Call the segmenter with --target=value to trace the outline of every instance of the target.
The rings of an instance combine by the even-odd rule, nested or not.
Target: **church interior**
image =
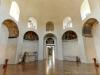
[[[0,0],[0,75],[100,75],[100,46],[100,33],[99,35],[100,29],[100,25],[100,0],[48,0]]]

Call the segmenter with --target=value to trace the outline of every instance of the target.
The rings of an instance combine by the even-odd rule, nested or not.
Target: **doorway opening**
[[[55,61],[55,57],[56,53],[55,55],[56,51],[56,39],[54,35],[50,33],[51,34],[47,34],[44,39],[44,59],[46,60],[50,60],[54,62]]]
[[[46,45],[46,59],[50,59],[55,60],[55,49],[54,51],[55,46],[53,45]]]

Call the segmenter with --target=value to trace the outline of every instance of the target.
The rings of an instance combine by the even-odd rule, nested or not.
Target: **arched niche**
[[[62,39],[63,40],[73,40],[77,39],[77,35],[74,31],[70,30],[68,31],[67,31],[63,34]]]
[[[17,25],[13,20],[9,19],[5,20],[4,19],[3,25],[5,25],[8,29],[9,33],[9,37],[7,38],[17,38],[19,35],[19,31]]]
[[[54,23],[50,21],[46,23],[46,31],[54,31]]]
[[[83,24],[83,30],[82,30],[82,34],[84,39],[84,46],[85,46],[86,55],[87,55],[87,62],[89,62],[89,63],[93,63],[93,58],[97,58],[96,56],[98,55],[96,54],[96,45],[95,44],[96,41],[95,41],[98,38],[98,35],[96,34],[98,23],[99,23],[98,20],[94,18],[90,18]],[[95,35],[95,36],[94,35]],[[95,38],[94,38],[95,37]]]
[[[95,18],[91,18],[89,19],[85,22],[83,26],[83,30],[82,33],[84,37],[93,37],[92,31],[93,27],[96,27],[94,26],[98,24],[98,22]]]
[[[23,39],[23,44],[22,53],[19,54],[22,56],[23,56],[26,51],[29,55],[26,59],[26,62],[31,62],[39,59],[36,59],[35,55],[34,57],[34,53],[37,53],[38,55],[39,43],[39,38],[37,33],[33,31],[28,31],[24,34]]]
[[[12,20],[11,19],[7,19],[3,21],[2,24],[4,26],[8,29],[9,36],[7,37],[8,39],[7,40],[7,44],[5,52],[5,58],[6,58],[10,61],[7,63],[11,64],[15,64],[16,55],[15,57],[16,53],[17,47],[17,45],[19,33],[19,30],[16,23]]]
[[[76,61],[76,56],[80,57],[80,53],[78,45],[78,37],[76,33],[77,32],[71,31],[73,30],[69,30],[65,32],[62,36],[62,49],[63,55],[63,59],[69,61]]]
[[[54,39],[52,38],[47,38],[46,43],[47,44],[54,44]]]
[[[24,40],[29,40],[34,41],[35,40],[39,40],[38,35],[33,31],[29,31],[25,33],[24,36]]]
[[[49,58],[49,54],[53,55],[50,57],[54,60],[52,61],[55,61],[57,53],[57,47],[56,49],[57,43],[56,45],[57,39],[57,37],[53,34],[51,33],[47,33],[44,37],[44,41],[43,44],[44,42],[43,46],[44,44],[44,49],[43,53],[44,55],[44,59],[48,59]]]

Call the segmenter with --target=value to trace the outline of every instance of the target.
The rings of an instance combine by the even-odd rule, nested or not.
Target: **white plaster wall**
[[[6,51],[6,58],[10,61],[7,63],[11,64],[15,64],[15,59],[17,46],[17,38],[8,39],[10,38],[8,38],[7,46]]]
[[[0,28],[0,65],[3,64],[4,64],[6,57],[4,56],[6,56],[5,52],[6,54],[6,50],[8,38],[8,31],[5,26],[2,26],[2,28]]]
[[[94,43],[94,39],[92,38],[87,38],[85,37],[84,39],[85,49],[87,57],[87,58],[88,63],[93,63],[93,58],[96,58],[96,51]]]
[[[23,54],[25,52],[33,52],[38,51],[38,41],[33,41],[23,40],[23,52],[22,50]]]
[[[99,35],[100,31],[100,10],[99,12],[100,8],[100,0],[98,0],[97,5],[96,3],[97,7],[94,12],[93,17],[94,15],[94,19],[95,17],[99,23],[97,25],[96,24],[94,29],[93,27],[93,31],[94,43],[96,50],[96,54],[97,62],[100,63],[100,45],[99,47],[100,43],[100,33]]]
[[[0,65],[3,64],[4,64],[5,60],[5,54],[7,45],[8,37],[8,29],[7,31],[6,27],[2,26],[2,28],[0,28]]]
[[[75,61],[76,61],[76,56],[80,57],[80,53],[78,45],[78,40],[67,40],[69,41],[65,40],[67,41],[63,41],[62,46],[63,56],[64,60]]]
[[[23,49],[21,54],[22,54],[23,56],[24,52],[30,52],[28,53],[34,52],[38,52],[38,46],[39,48],[38,41],[35,41],[23,40],[23,48],[21,49]],[[27,60],[27,62],[32,61],[36,60],[35,59],[35,57],[33,56],[28,57],[26,58],[31,60]]]
[[[23,38],[20,34],[18,38],[17,47],[16,54],[15,63],[18,63],[19,61],[19,59],[23,49],[22,50],[23,46]]]
[[[94,43],[96,50],[96,54],[97,62],[99,62],[100,64],[100,24],[96,25],[96,26],[93,32]]]

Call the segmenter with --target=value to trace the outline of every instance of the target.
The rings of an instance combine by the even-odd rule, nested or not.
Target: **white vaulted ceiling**
[[[83,0],[16,0],[16,1],[18,4],[20,8],[21,14],[20,13],[20,18],[23,20],[28,20],[29,17],[32,16],[39,20],[40,21],[48,20],[61,21],[66,17],[68,16],[72,17],[73,21],[74,20],[80,21],[80,8]],[[1,2],[5,4],[2,4],[8,7],[10,7],[12,0],[1,0],[4,2]]]

